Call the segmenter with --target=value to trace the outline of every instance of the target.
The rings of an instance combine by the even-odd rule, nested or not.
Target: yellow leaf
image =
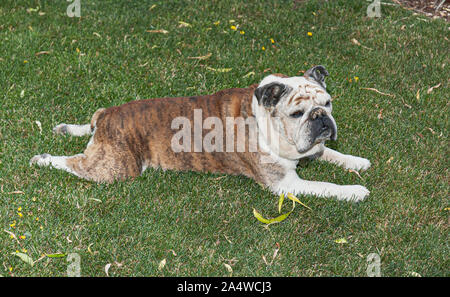
[[[255,73],[256,72],[252,71],[243,76],[243,78],[247,78],[247,77],[255,75]]]
[[[179,27],[191,27],[191,23],[190,25],[189,23],[182,21],[177,22],[180,24]]]
[[[303,203],[296,197],[293,194],[289,193],[288,194],[288,198],[292,200],[293,201],[294,201],[307,208],[310,210],[313,210],[310,207]]]
[[[338,238],[340,239],[336,239],[335,242],[335,243],[342,244],[348,243],[346,239],[344,238]]]
[[[232,68],[217,68],[217,69],[207,66],[206,69],[217,72],[222,72],[220,73],[228,72],[232,70]]]
[[[275,218],[270,219],[266,219],[261,216],[255,209],[253,209],[253,213],[256,218],[263,223],[268,224],[278,223],[284,220],[291,214],[292,210],[287,213],[286,213]]]
[[[253,209],[253,213],[256,218],[263,223],[268,224],[270,224],[270,221],[262,217],[261,214],[260,214],[255,210],[257,209]]]
[[[278,207],[279,213],[281,213],[281,210],[284,199],[284,193],[282,193],[279,198]]]

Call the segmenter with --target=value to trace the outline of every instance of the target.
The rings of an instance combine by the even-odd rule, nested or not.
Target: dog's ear
[[[320,65],[319,65],[311,68],[305,72],[304,76],[312,79],[319,83],[323,88],[326,88],[325,79],[325,77],[329,75],[328,71],[326,70],[324,66]]]
[[[254,92],[259,104],[263,104],[264,107],[271,107],[276,105],[280,99],[287,89],[286,85],[277,82],[273,82],[273,83],[268,84],[258,88]]]

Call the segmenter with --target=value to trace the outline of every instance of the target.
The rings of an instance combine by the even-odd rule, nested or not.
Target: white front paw
[[[36,155],[31,158],[30,163],[29,161],[30,166],[34,164],[36,164],[39,166],[46,166],[50,165],[51,157],[51,155],[47,154],[43,154],[39,155]]]
[[[344,185],[346,186],[342,186],[340,194],[338,195],[338,199],[340,200],[344,200],[354,202],[362,201],[366,197],[368,196],[370,192],[366,187],[359,185]]]
[[[368,169],[371,165],[371,162],[367,159],[359,157],[351,156],[345,163],[345,167],[346,169],[350,169],[358,171],[364,171]]]

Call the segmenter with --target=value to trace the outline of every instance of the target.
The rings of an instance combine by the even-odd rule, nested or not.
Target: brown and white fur
[[[331,97],[326,91],[324,79],[328,74],[323,66],[317,66],[307,71],[303,77],[289,77],[278,74],[266,76],[259,84],[248,87],[223,90],[212,95],[174,98],[162,98],[134,101],[118,106],[97,110],[92,117],[90,124],[82,125],[60,124],[53,129],[55,133],[77,136],[92,135],[85,151],[81,154],[70,156],[52,156],[48,154],[36,155],[30,160],[30,164],[49,166],[67,171],[79,177],[97,182],[110,182],[137,177],[148,167],[178,170],[190,170],[204,172],[214,172],[246,176],[269,188],[276,194],[285,193],[312,195],[323,197],[335,197],[340,200],[359,201],[365,198],[370,192],[364,187],[359,185],[338,185],[326,182],[308,181],[301,179],[296,172],[298,160],[307,157],[313,157],[355,170],[365,170],[371,166],[367,159],[343,154],[325,147],[324,142],[329,139],[336,139],[337,129],[332,114]],[[243,152],[175,152],[171,147],[171,139],[174,134],[171,123],[175,117],[183,117],[193,120],[195,109],[202,109],[203,118],[214,117],[224,120],[228,117],[256,118],[257,125],[248,127],[250,133],[257,132],[258,138],[257,151],[250,151],[248,142]],[[272,162],[260,162],[263,157],[269,157]],[[279,140],[275,146],[272,140],[275,135]],[[202,131],[204,137],[207,131]]]

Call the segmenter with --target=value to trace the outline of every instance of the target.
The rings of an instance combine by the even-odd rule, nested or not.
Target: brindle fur
[[[175,131],[171,129],[171,121],[177,117],[185,117],[193,123],[194,109],[202,109],[202,119],[212,116],[220,118],[225,122],[226,117],[240,117],[245,118],[253,116],[251,107],[252,97],[257,84],[246,88],[237,88],[224,90],[212,95],[174,98],[162,98],[134,101],[122,105],[96,111],[91,119],[91,129],[95,131],[92,144],[88,145],[84,153],[67,159],[67,166],[81,177],[98,182],[111,182],[139,176],[144,167],[149,167],[178,170],[190,170],[202,172],[213,172],[247,176],[263,184],[270,184],[282,178],[285,170],[277,164],[260,164],[261,152],[249,152],[247,140],[245,152],[193,152],[193,134],[192,139],[192,152],[174,152],[171,147],[171,139]],[[203,136],[210,131],[203,129]],[[235,138],[237,136],[235,124]]]

